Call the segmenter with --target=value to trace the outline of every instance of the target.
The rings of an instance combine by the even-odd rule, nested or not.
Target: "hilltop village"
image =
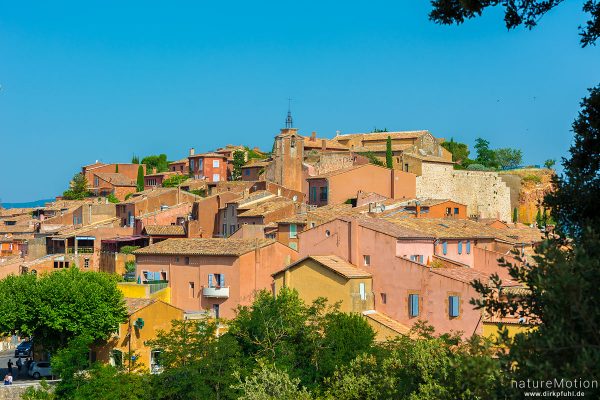
[[[342,311],[360,314],[373,328],[379,340],[407,334],[417,320],[426,320],[439,333],[460,332],[464,335],[493,335],[500,318],[475,309],[469,299],[479,296],[470,284],[475,280],[486,282],[494,272],[502,278],[505,293],[519,294],[525,289],[512,280],[496,260],[502,257],[511,262],[534,262],[531,256],[545,235],[537,226],[518,222],[519,190],[513,182],[520,177],[491,171],[457,170],[451,154],[429,131],[413,131],[342,134],[327,138],[301,134],[290,124],[275,136],[271,153],[254,148],[230,145],[200,154],[194,148],[182,149],[181,159],[168,163],[166,172],[140,163],[96,163],[82,166],[68,191],[43,207],[28,209],[0,209],[0,279],[12,274],[43,274],[74,266],[83,270],[107,272],[122,277],[119,287],[126,299],[129,322],[144,319],[146,326],[133,341],[110,340],[94,357],[107,361],[118,351],[135,350],[147,366],[158,364],[156,351],[145,344],[160,329],[168,329],[172,319],[215,318],[226,329],[227,320],[234,317],[238,306],[251,304],[257,291],[268,290],[275,296],[283,287],[294,288],[307,303],[321,296],[339,304]],[[501,319],[514,332],[529,326],[529,321],[514,318]],[[69,200],[82,182],[86,196]],[[121,337],[126,335],[127,325],[123,323]]]

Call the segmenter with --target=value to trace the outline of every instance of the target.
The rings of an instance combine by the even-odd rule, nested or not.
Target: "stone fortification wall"
[[[496,218],[509,222],[511,218],[511,212],[510,189],[496,172],[455,170],[449,165],[423,163],[423,174],[417,177],[417,197],[443,199],[450,199],[467,205],[468,216],[476,215],[482,218]]]

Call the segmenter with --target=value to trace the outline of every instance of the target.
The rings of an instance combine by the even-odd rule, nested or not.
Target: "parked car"
[[[23,341],[16,347],[15,352],[15,356],[16,358],[25,357],[31,357],[32,355],[33,342],[31,341]]]
[[[33,362],[30,367],[28,371],[28,375],[36,379],[43,377],[52,377],[52,372],[50,362],[46,361],[39,361],[37,362]]]

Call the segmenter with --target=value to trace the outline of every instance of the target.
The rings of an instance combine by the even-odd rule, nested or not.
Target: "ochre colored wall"
[[[97,353],[97,360],[104,362],[108,362],[110,357],[110,353],[113,349],[117,349],[123,352],[124,359],[131,345],[131,351],[139,355],[138,362],[146,368],[150,368],[150,354],[152,349],[146,345],[146,342],[155,339],[159,330],[169,331],[171,327],[171,321],[176,320],[182,320],[184,316],[183,311],[164,302],[157,301],[129,316],[128,323],[121,324],[119,330],[119,336],[114,336],[108,340],[106,344],[96,349]],[[138,318],[144,319],[144,327],[141,329],[134,328],[133,325]],[[131,344],[127,332],[131,323]]]
[[[275,288],[275,295],[279,292],[283,286],[297,290],[302,298],[306,303],[310,303],[320,297],[326,297],[330,305],[341,302],[340,310],[343,312],[362,312],[373,308],[373,298],[371,278],[361,278],[347,279],[324,267],[310,258],[303,261],[289,270],[280,273],[274,278]],[[359,291],[359,283],[364,283],[367,295],[364,301],[360,300]]]

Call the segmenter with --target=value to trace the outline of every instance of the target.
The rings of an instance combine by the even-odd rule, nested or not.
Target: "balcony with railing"
[[[204,297],[213,298],[229,298],[229,287],[211,286],[203,286],[202,289],[202,293]]]
[[[94,247],[76,247],[78,248],[72,247],[68,247],[67,250],[67,254],[90,254],[94,253]]]

